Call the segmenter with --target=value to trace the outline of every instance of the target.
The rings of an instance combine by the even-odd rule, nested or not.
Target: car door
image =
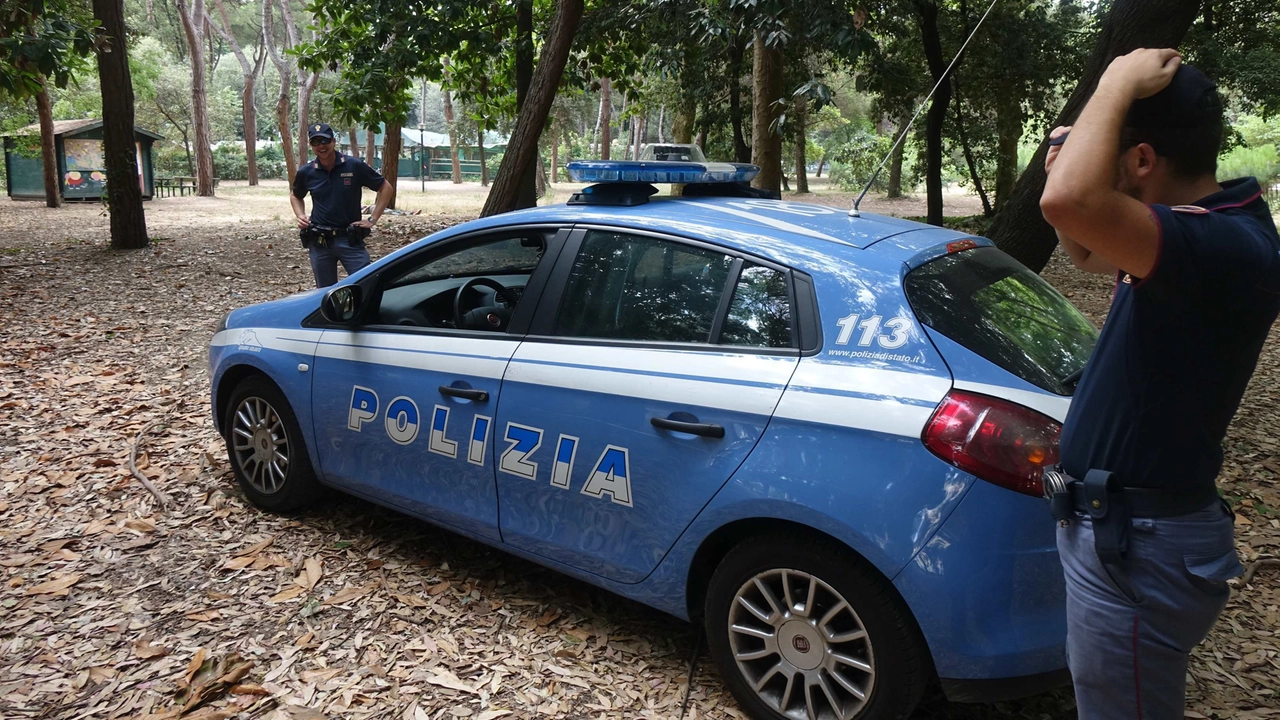
[[[340,487],[476,535],[498,539],[497,507],[492,454],[493,424],[503,373],[527,326],[540,289],[567,232],[557,235],[557,228],[536,227],[498,231],[433,244],[393,264],[361,284],[369,301],[360,308],[361,322],[351,327],[326,329],[319,342],[314,364],[313,399],[317,457],[327,480]]]
[[[604,228],[576,229],[555,267],[532,331],[512,357],[504,377],[495,430],[502,537],[506,544],[621,582],[638,582],[650,573],[686,527],[747,456],[761,436],[798,360],[790,273],[786,269],[745,258],[718,247],[651,234]]]

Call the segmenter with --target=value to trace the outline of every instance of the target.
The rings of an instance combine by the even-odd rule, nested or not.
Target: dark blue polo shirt
[[[362,160],[335,152],[335,162],[332,170],[328,171],[315,159],[301,166],[296,173],[292,191],[295,196],[302,200],[309,191],[312,196],[312,209],[310,220],[312,225],[343,229],[362,218],[360,211],[362,194],[361,190],[365,187],[378,191],[386,179]]]
[[[1160,227],[1161,244],[1155,268],[1144,280],[1119,274],[1110,314],[1074,396],[1061,438],[1062,464],[1068,474],[1081,479],[1090,468],[1115,471],[1125,485],[1193,492],[1213,484],[1223,461],[1222,442],[1255,367],[1264,341],[1280,309],[1280,238],[1257,180],[1249,178],[1222,183],[1222,190],[1190,206],[1151,206]]]

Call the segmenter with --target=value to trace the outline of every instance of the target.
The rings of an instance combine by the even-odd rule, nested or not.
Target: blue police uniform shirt
[[[377,191],[385,181],[384,177],[362,160],[335,152],[335,162],[332,170],[327,171],[316,158],[299,167],[291,190],[295,196],[302,200],[309,191],[312,197],[312,210],[310,218],[311,225],[342,229],[362,219],[360,211],[363,187]]]
[[[1222,190],[1190,206],[1150,206],[1160,228],[1160,248],[1155,268],[1142,280],[1119,273],[1110,314],[1074,396],[1061,436],[1062,467],[1072,477],[1082,478],[1090,468],[1114,471],[1125,486],[1196,492],[1214,483],[1223,461],[1222,442],[1255,367],[1264,342],[1280,308],[1280,239],[1257,180],[1249,178],[1222,183]]]

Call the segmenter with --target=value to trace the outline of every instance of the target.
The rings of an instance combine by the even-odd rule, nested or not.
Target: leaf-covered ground
[[[229,188],[217,199],[170,199],[147,204],[154,246],[146,251],[111,252],[100,206],[80,205],[57,210],[0,199],[0,534],[0,718],[190,717],[371,718],[679,717],[695,631],[668,616],[392,512],[349,499],[291,519],[258,512],[238,493],[209,418],[205,345],[225,310],[306,289],[312,282],[280,192]],[[1263,566],[1249,586],[1237,584],[1224,618],[1192,659],[1189,717],[1266,717],[1280,715],[1280,568]],[[1239,506],[1238,543],[1245,564],[1280,553],[1279,353],[1274,333],[1229,436],[1222,486]],[[933,696],[919,710],[922,718],[1073,718],[1070,693],[1061,691],[1000,706],[953,705]],[[1099,323],[1106,311],[1110,285],[1056,262],[1045,275]],[[688,717],[741,717],[704,654],[695,672]],[[390,219],[372,246],[378,255],[463,217],[428,215]],[[138,471],[172,500],[163,508],[130,472],[134,443]]]

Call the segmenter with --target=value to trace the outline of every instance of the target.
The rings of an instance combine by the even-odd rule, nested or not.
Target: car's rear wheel
[[[228,404],[224,422],[228,455],[239,485],[251,502],[264,509],[279,512],[297,510],[317,500],[323,492],[316,479],[296,416],[281,391],[264,376],[251,376],[242,381],[234,390]]]
[[[753,537],[728,552],[711,578],[705,608],[705,625],[711,652],[725,680],[741,707],[758,720],[884,720],[908,717],[924,690],[928,667],[918,630],[887,582],[863,560],[833,542],[790,535]]]

